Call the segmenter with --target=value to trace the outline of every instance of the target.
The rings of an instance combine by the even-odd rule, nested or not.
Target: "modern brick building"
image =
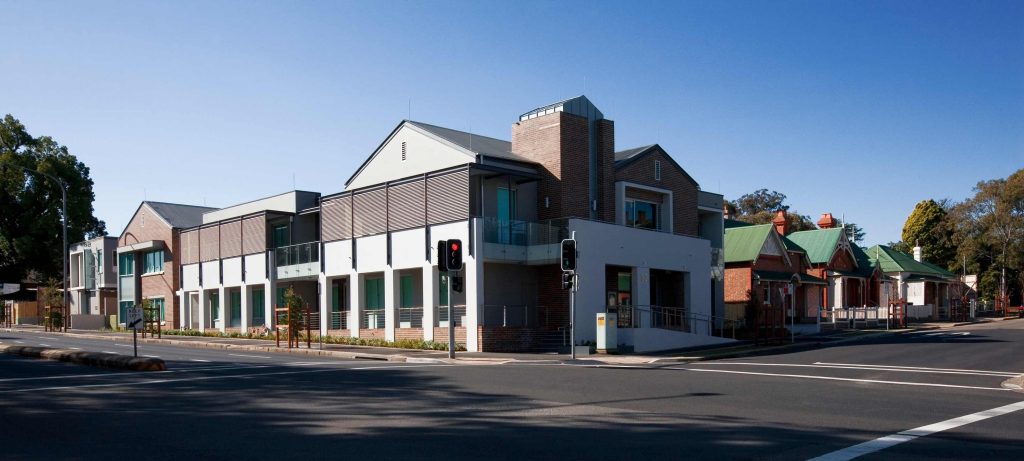
[[[511,142],[413,121],[402,121],[346,182],[344,191],[328,195],[293,192],[203,214],[202,222],[183,230],[182,289],[178,291],[179,315],[191,329],[245,330],[273,325],[273,308],[281,291],[292,286],[316,311],[322,332],[362,337],[444,339],[450,327],[469,350],[541,350],[559,346],[570,322],[567,292],[560,289],[561,273],[557,263],[559,241],[575,232],[578,243],[580,287],[577,297],[577,341],[595,340],[595,314],[609,311],[619,313],[619,342],[644,350],[667,349],[726,341],[712,335],[722,308],[722,196],[701,191],[697,182],[658,144],[615,152],[614,125],[586,97],[580,96],[528,111],[512,124]],[[437,270],[438,240],[461,238],[465,245],[464,292],[451,295],[457,313],[447,318],[447,277]]]

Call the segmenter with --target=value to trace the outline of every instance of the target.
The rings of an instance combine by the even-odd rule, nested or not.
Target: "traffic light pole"
[[[456,346],[455,341],[455,330],[454,313],[452,291],[453,274],[456,273],[452,271],[448,271],[447,279],[448,319],[448,346],[449,352],[448,356],[451,360],[455,358],[455,350]]]
[[[573,286],[570,292],[570,337],[571,359],[576,360],[575,324],[575,297],[576,287],[575,272],[571,276],[573,280]]]

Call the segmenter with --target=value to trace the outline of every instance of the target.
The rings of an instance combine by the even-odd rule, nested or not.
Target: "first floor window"
[[[378,310],[384,308],[384,279],[366,279],[364,283],[366,293],[365,294],[365,302],[367,310]]]
[[[164,254],[163,250],[158,250],[145,253],[144,258],[144,269],[143,273],[156,273],[163,272],[164,268]]]
[[[624,222],[626,226],[660,230],[662,226],[660,216],[660,205],[655,203],[636,200],[627,200],[624,204],[625,211]]]
[[[118,262],[118,268],[120,276],[130,276],[134,275],[134,253],[123,253],[119,255]]]
[[[127,312],[128,308],[133,307],[135,303],[132,301],[119,301],[119,323],[125,323],[127,316]]]

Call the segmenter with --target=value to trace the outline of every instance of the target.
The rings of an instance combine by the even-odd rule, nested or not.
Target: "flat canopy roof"
[[[163,240],[151,240],[125,246],[117,247],[117,254],[124,253],[142,251],[146,251],[161,250],[165,248],[165,244]]]

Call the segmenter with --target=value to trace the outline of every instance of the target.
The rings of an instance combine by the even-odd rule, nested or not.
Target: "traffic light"
[[[452,278],[452,289],[454,292],[463,293],[463,282],[464,280],[462,276],[456,276]]]
[[[438,258],[437,257],[438,270],[443,273],[448,271],[447,267],[446,246],[446,240],[439,240],[437,244]]]
[[[561,241],[561,269],[564,271],[571,272],[576,270],[577,266],[577,258],[576,241],[572,239],[566,239]]]
[[[450,239],[445,241],[446,243],[444,252],[445,262],[445,270],[450,271],[459,271],[463,268],[462,251],[462,243],[460,239]]]
[[[573,286],[573,279],[574,275],[567,272],[563,272],[562,277],[561,286],[563,290],[572,290]]]

